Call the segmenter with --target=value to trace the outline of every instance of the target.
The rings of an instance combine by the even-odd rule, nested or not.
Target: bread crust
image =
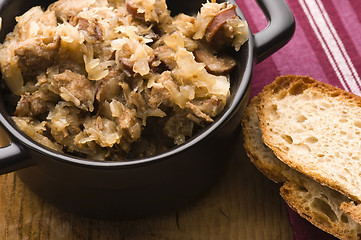
[[[351,217],[349,213],[346,214],[338,208],[342,204],[350,204],[352,207],[352,203],[341,202],[348,199],[339,193],[312,181],[306,182],[302,185],[299,185],[293,182],[286,182],[280,189],[280,193],[282,197],[293,210],[294,210],[301,216],[320,229],[340,239],[360,239],[361,226]]]
[[[339,156],[337,146],[343,146],[348,155],[354,153],[361,156],[361,141],[351,139],[347,140],[353,144],[348,151],[346,140],[339,141],[334,135],[336,131],[347,134],[352,137],[354,133],[348,134],[342,127],[330,126],[326,123],[334,121],[328,119],[329,116],[342,115],[344,111],[361,120],[361,97],[306,76],[287,75],[276,78],[275,81],[265,87],[259,97],[258,113],[263,140],[266,144],[282,162],[302,173],[309,176],[320,183],[341,192],[357,202],[361,202],[361,170],[361,160],[347,158],[343,160],[343,156]],[[317,143],[308,143],[301,139],[302,134],[311,136]],[[359,126],[351,123],[344,123],[352,131],[358,131]],[[289,101],[297,101],[296,107],[303,108],[303,105],[313,105],[306,109],[295,109]],[[324,109],[320,110],[322,106],[317,106],[315,102],[326,105],[330,102]],[[299,121],[293,116],[298,114],[303,118]],[[296,134],[297,131],[305,131],[300,134]],[[347,121],[345,118],[340,120]]]
[[[284,182],[288,180],[282,173],[284,169],[290,169],[287,165],[278,160],[271,150],[263,143],[261,130],[259,126],[259,123],[257,111],[257,107],[260,100],[259,96],[254,96],[256,97],[252,98],[248,106],[245,111],[241,124],[242,124],[242,130],[244,142],[244,147],[248,156],[252,162],[257,168],[261,172],[268,178],[273,181],[277,183]]]

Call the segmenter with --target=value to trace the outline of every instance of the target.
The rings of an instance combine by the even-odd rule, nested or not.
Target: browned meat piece
[[[129,103],[134,104],[135,108],[136,106],[137,111],[141,117],[144,113],[145,115],[148,107],[146,102],[141,93],[133,91],[132,91],[130,95],[131,99],[130,97],[129,101],[130,99]]]
[[[170,94],[169,91],[162,85],[158,84],[153,86],[151,91],[150,94],[149,100],[149,104],[151,108],[155,108],[159,107],[162,103],[170,98]]]
[[[216,116],[217,115],[223,110],[225,103],[221,100],[216,97],[217,96],[212,96],[211,98],[207,99],[203,99],[193,100],[192,103],[194,105],[201,111],[206,114],[212,117]]]
[[[120,143],[121,149],[127,152],[130,150],[130,143],[137,141],[141,136],[141,132],[142,130],[140,120],[137,119],[136,114],[136,110],[134,109],[125,108],[124,107],[123,112],[119,118],[117,118],[117,124],[121,130],[122,134],[122,139]]]
[[[80,18],[75,18],[77,19],[77,23],[79,28],[79,30],[88,30],[88,29],[90,25],[89,21],[86,19],[79,17]]]
[[[204,126],[206,121],[207,122],[213,122],[213,119],[210,117],[214,117],[217,115],[223,110],[225,104],[226,103],[221,100],[216,97],[217,96],[212,96],[211,98],[207,99],[196,99],[191,102],[186,102],[186,106],[190,111],[190,112],[187,116],[188,119],[197,124],[200,126]]]
[[[55,75],[53,84],[56,84],[60,91],[59,95],[65,100],[73,102],[77,107],[83,110],[92,112],[94,109],[93,105],[95,94],[95,88],[91,82],[83,75],[66,70],[66,71],[60,74]]]
[[[199,118],[200,118],[206,121],[207,122],[213,122],[213,119],[208,115],[204,113],[195,105],[189,102],[187,102],[186,105],[187,108],[191,110],[193,114]]]
[[[126,3],[126,8],[129,13],[136,19],[143,21],[145,21],[145,14],[141,12],[138,12],[138,9],[136,5],[135,7],[135,5],[131,0],[127,0]]]
[[[81,111],[75,107],[70,104],[64,102],[60,102],[50,111],[47,117],[47,126],[50,130],[51,136],[56,142],[73,149],[77,149],[74,140],[75,136],[81,132],[81,124],[85,121],[81,116]]]
[[[37,116],[48,111],[49,109],[49,104],[53,103],[58,100],[59,97],[53,93],[49,91],[43,91],[39,90],[31,94],[27,93],[21,96],[21,98],[18,103],[15,111],[14,115],[18,117],[33,116]]]
[[[221,57],[211,54],[213,53],[206,49],[198,49],[194,52],[196,61],[205,63],[206,64],[206,68],[208,72],[219,75],[221,74],[225,74],[231,71],[236,65],[236,61],[232,58],[228,56],[221,56]]]
[[[131,59],[123,57],[119,59],[125,69],[126,70],[130,72],[131,73],[133,73],[133,69],[132,71],[134,64],[132,61],[129,60]]]
[[[170,81],[174,84],[173,80],[169,71],[166,71],[161,74],[156,81],[156,84],[153,85],[150,94],[149,99],[149,103],[150,107],[155,108],[159,107],[161,104],[167,101],[171,98],[171,95],[169,91],[164,85],[165,82]]]
[[[90,21],[86,19],[79,17],[73,17],[70,19],[70,23],[75,26],[78,25],[78,29],[82,31],[86,31],[88,34],[90,36],[96,40],[102,40],[103,36],[103,33],[100,27],[98,22],[94,21]]]
[[[213,38],[221,27],[225,24],[228,19],[235,18],[237,17],[236,12],[236,8],[233,4],[231,8],[227,8],[219,12],[212,20],[207,27],[205,35],[206,39],[208,42],[212,41]]]
[[[175,60],[174,54],[174,50],[173,50],[169,47],[165,45],[163,45],[154,49],[154,53],[157,58],[163,63],[171,70],[177,67],[176,58]]]
[[[15,50],[15,54],[18,58],[18,64],[24,76],[36,76],[38,72],[46,70],[46,68],[52,65],[55,57],[58,53],[59,47],[59,38],[49,37],[36,37],[38,38],[28,39],[20,43],[18,47]]]
[[[120,74],[119,71],[115,70],[110,70],[107,76],[101,80],[99,82],[96,93],[96,98],[99,102],[103,102],[107,100],[110,101],[121,94],[121,88],[119,84],[124,79],[124,75]]]

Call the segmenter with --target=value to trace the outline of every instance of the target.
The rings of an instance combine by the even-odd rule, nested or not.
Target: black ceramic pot
[[[3,85],[0,94],[0,123],[9,136],[11,144],[6,147],[0,148],[0,174],[16,171],[17,176],[34,192],[54,205],[66,211],[82,215],[99,218],[126,218],[158,213],[162,211],[177,208],[187,203],[208,189],[217,179],[227,159],[226,153],[239,129],[242,113],[248,102],[251,77],[254,64],[261,61],[279,49],[290,40],[294,32],[295,24],[293,16],[284,0],[256,0],[269,21],[269,26],[259,33],[250,36],[249,40],[241,49],[237,56],[238,64],[231,77],[231,96],[229,102],[224,111],[211,125],[182,145],[160,155],[148,158],[123,162],[96,162],[69,156],[53,151],[43,147],[29,138],[17,129],[10,117],[11,113],[9,109],[6,89]],[[3,26],[0,37],[2,42],[6,33],[12,30],[15,24],[14,17],[23,13],[31,7],[37,5],[47,6],[51,1],[2,0],[0,4],[0,15],[3,20]],[[202,0],[185,1],[173,0],[166,1],[173,12],[194,12],[200,8]],[[244,19],[244,15],[237,8],[237,14]]]

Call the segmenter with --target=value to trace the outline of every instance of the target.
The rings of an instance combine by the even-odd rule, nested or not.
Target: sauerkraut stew
[[[2,75],[8,87],[18,98],[13,118],[18,127],[34,140],[54,150],[89,159],[119,161],[150,156],[163,152],[174,146],[182,144],[198,130],[213,122],[214,117],[222,112],[230,95],[230,83],[229,74],[236,63],[235,59],[225,53],[224,49],[232,47],[237,52],[248,39],[248,28],[245,22],[236,15],[235,6],[228,3],[206,2],[196,16],[181,14],[173,17],[167,7],[165,0],[61,0],[52,4],[44,11],[39,7],[34,7],[21,16],[16,18],[17,24],[12,32],[8,34],[0,49],[0,60]]]

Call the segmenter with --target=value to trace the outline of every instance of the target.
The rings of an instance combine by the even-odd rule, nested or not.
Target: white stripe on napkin
[[[321,44],[321,45],[325,52],[329,61],[340,81],[342,85],[345,90],[350,91],[358,95],[361,95],[361,89],[360,91],[361,82],[360,78],[347,52],[322,3],[320,0],[298,0],[309,21],[312,28]]]

